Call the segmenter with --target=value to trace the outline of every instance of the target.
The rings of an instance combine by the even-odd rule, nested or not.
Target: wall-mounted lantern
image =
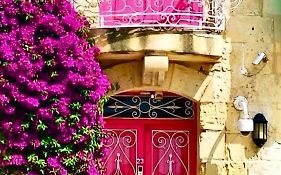
[[[253,120],[254,124],[254,130],[252,134],[253,140],[255,144],[259,147],[262,147],[265,143],[267,140],[267,130],[268,130],[267,126],[268,122],[263,114],[259,113],[257,114],[256,114]]]

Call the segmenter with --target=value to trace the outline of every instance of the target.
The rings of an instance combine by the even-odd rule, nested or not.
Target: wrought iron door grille
[[[138,149],[137,140],[137,130],[131,130],[109,129],[105,129],[107,130],[103,130],[107,133],[108,138],[107,139],[104,143],[105,148],[109,151],[107,155],[107,158],[104,163],[104,168],[108,167],[107,168],[106,170],[108,174],[120,175],[131,174],[135,174],[136,172],[137,156],[137,147]],[[125,169],[123,168],[126,167]]]
[[[195,114],[195,106],[193,101],[187,98],[180,96],[174,95],[170,95],[166,96],[165,92],[162,100],[158,100],[149,96],[135,95],[121,94],[110,97],[108,102],[104,105],[104,118],[111,118],[115,117],[120,118],[149,118],[156,119],[154,118],[169,119],[173,118],[176,119],[192,119]]]
[[[152,175],[159,174],[175,175],[178,174],[185,175],[189,175],[189,133],[188,131],[182,131],[160,130],[152,130],[152,167]]]
[[[90,20],[95,28],[109,28],[132,27],[150,27],[179,28],[187,30],[210,30],[223,31],[225,28],[225,12],[226,4],[225,0],[69,0],[77,10],[87,16]]]

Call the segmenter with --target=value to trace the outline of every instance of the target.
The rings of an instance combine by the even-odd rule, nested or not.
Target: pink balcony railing
[[[94,21],[93,24],[95,28],[109,28],[132,27],[166,27],[183,28],[189,30],[213,30],[222,31],[225,27],[225,0],[71,0],[76,8]]]

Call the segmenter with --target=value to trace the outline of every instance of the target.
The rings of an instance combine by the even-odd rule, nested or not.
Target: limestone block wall
[[[281,125],[280,109],[281,104],[280,100],[281,94],[281,68],[281,49],[280,45],[281,37],[281,1],[275,0],[244,0],[240,6],[231,13],[224,36],[231,42],[232,50],[230,57],[231,81],[230,98],[227,104],[227,113],[225,142],[226,158],[226,170],[227,174],[253,175],[277,175],[281,174]],[[257,112],[262,112],[266,117],[269,122],[269,127],[268,140],[264,146],[260,149],[255,146],[252,141],[251,136],[242,136],[237,129],[236,124],[240,113],[233,108],[232,99],[238,95],[243,95],[248,99],[250,116],[254,116]],[[269,60],[268,62],[253,66],[252,62],[259,52],[265,52]]]

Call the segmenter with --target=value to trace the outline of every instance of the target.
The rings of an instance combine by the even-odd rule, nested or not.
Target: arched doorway
[[[183,175],[197,175],[198,171],[198,150],[199,120],[199,103],[195,100],[178,95],[174,93],[168,92],[140,91],[128,91],[110,97],[110,101],[106,103],[104,110],[105,125],[109,137],[105,145],[108,151],[108,156],[105,162],[106,174],[109,175]]]

